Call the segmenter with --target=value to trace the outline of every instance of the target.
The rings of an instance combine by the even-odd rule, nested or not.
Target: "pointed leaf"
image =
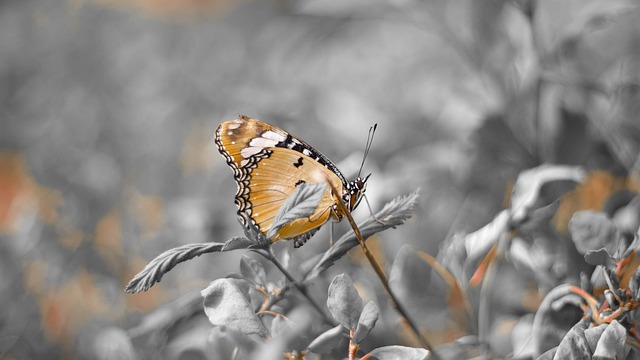
[[[250,280],[259,285],[265,286],[263,285],[266,284],[266,273],[262,263],[246,255],[243,255],[240,262],[240,270],[242,275],[246,278]]]
[[[353,337],[353,342],[357,344],[361,343],[365,339],[369,333],[374,327],[379,315],[378,307],[375,302],[369,301],[364,307],[360,315],[354,336]]]
[[[428,359],[430,353],[428,350],[421,348],[416,348],[401,346],[388,346],[384,347],[378,348],[369,353],[370,359],[375,360],[423,360]]]
[[[361,233],[365,240],[372,235],[387,229],[402,225],[407,219],[411,217],[419,196],[419,191],[417,190],[410,194],[405,196],[399,196],[385,205],[382,210],[375,214],[375,219],[370,217],[358,225]],[[338,240],[334,244],[321,258],[306,275],[304,280],[308,281],[314,278],[333,265],[337,260],[341,258],[351,249],[359,245],[359,241],[355,236],[353,231],[349,231]]]
[[[335,277],[329,287],[328,294],[327,305],[334,318],[341,324],[348,329],[353,329],[357,326],[358,319],[362,311],[362,300],[356,290],[350,277],[345,274],[340,274]]]
[[[345,335],[345,329],[342,325],[338,325],[333,328],[326,331],[317,337],[308,345],[308,349],[316,354],[320,354],[325,353],[330,351],[338,346],[341,340]]]
[[[205,312],[211,323],[215,326],[223,327],[243,334],[258,334],[262,336],[267,335],[267,330],[254,312],[250,303],[242,292],[236,285],[233,279],[218,279],[213,282],[205,289],[200,292],[204,298],[204,306]]]
[[[287,198],[279,209],[276,215],[272,225],[267,235],[267,238],[272,238],[283,226],[292,221],[301,218],[308,217],[314,213],[326,190],[328,183],[325,182],[321,183],[303,183],[297,186],[292,194]]]
[[[224,245],[221,243],[211,243],[203,243],[189,244],[168,250],[158,256],[145,266],[146,267],[130,281],[125,289],[126,293],[136,293],[142,291],[146,291],[156,283],[161,281],[162,277],[174,267],[180,263],[207,253],[220,252]]]

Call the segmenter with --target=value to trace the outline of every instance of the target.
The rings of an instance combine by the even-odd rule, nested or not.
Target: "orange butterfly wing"
[[[250,222],[258,226],[261,232],[266,234],[271,227],[276,214],[283,203],[294,191],[297,185],[304,182],[321,182],[326,177],[342,194],[344,179],[331,162],[307,144],[278,128],[257,120],[241,116],[239,119],[227,121],[220,125],[216,132],[216,144],[232,169],[238,186],[235,199],[240,219],[243,224]],[[287,224],[280,229],[272,240],[295,239],[296,246],[300,246],[322,225],[332,217],[339,219],[342,214],[333,207],[341,197],[332,195],[331,187],[327,187],[324,195],[313,214],[307,218],[297,219]]]

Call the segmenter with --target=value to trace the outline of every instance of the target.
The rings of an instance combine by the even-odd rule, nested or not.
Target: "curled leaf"
[[[204,306],[205,312],[210,321],[213,325],[244,334],[258,334],[265,337],[267,330],[254,312],[251,305],[246,296],[237,286],[233,279],[226,279],[225,278],[215,280],[205,289],[200,292],[204,298]]]
[[[510,209],[511,219],[514,223],[518,223],[526,219],[538,198],[540,190],[544,184],[554,181],[563,181],[567,180],[580,182],[586,177],[586,173],[580,167],[552,165],[546,164],[521,172],[516,181],[511,199]]]
[[[571,291],[571,286],[567,285],[560,285],[549,292],[545,297],[539,307],[535,315],[532,328],[532,339],[534,354],[534,358],[555,347],[561,342],[564,336],[581,317],[583,313],[580,307],[581,302],[581,298]]]

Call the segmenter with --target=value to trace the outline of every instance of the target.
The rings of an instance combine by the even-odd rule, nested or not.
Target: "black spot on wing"
[[[326,157],[310,145],[301,140],[294,137],[288,133],[285,139],[275,144],[275,147],[290,149],[309,157],[328,169],[338,176],[344,187],[348,183],[347,181],[337,167]]]
[[[296,168],[298,168],[303,165],[303,158],[301,157],[299,157],[297,162],[293,164]]]
[[[301,184],[303,184],[307,182],[303,180],[298,180],[295,184],[296,187]]]

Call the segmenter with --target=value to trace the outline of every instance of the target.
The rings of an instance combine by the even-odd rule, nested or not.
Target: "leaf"
[[[473,312],[471,305],[465,292],[456,278],[446,267],[441,264],[432,256],[428,253],[423,251],[417,251],[417,255],[424,261],[432,267],[444,281],[449,288],[445,298],[447,307],[448,307],[453,315],[453,321],[462,328],[466,328],[468,318]]]
[[[259,229],[255,224],[249,222],[246,224],[242,224],[245,235],[249,240],[253,242],[256,248],[267,248],[270,244],[270,242],[265,235]]]
[[[464,239],[464,245],[467,253],[468,261],[473,262],[486,254],[498,240],[502,234],[508,230],[509,214],[507,210],[503,210],[488,224],[476,231],[472,233],[467,234]]]
[[[361,343],[365,339],[369,333],[373,328],[378,319],[379,313],[378,307],[375,302],[369,301],[364,307],[360,315],[353,338],[353,342],[357,344]]]
[[[600,338],[601,338],[602,334],[607,327],[609,325],[604,323],[598,326],[592,327],[589,328],[585,330],[585,337],[589,346],[590,349],[595,349]]]
[[[126,293],[136,293],[142,291],[146,291],[156,283],[161,281],[162,277],[174,267],[180,263],[207,253],[222,251],[224,244],[220,243],[198,243],[196,244],[190,244],[171,249],[166,251],[152,260],[147,266],[130,281],[125,289]]]
[[[569,180],[571,181],[580,182],[585,178],[586,174],[580,167],[574,166],[541,165],[537,167],[521,172],[516,181],[511,199],[510,210],[511,219],[514,223],[518,223],[526,219],[538,198],[541,187],[548,182]]]
[[[245,249],[250,248],[256,245],[257,244],[253,241],[247,238],[243,237],[235,237],[225,242],[225,243],[221,251],[229,251],[241,249]]]
[[[328,292],[327,306],[334,318],[347,329],[354,329],[358,323],[358,319],[362,311],[362,300],[356,290],[350,277],[345,274],[335,276],[329,287]]]
[[[419,195],[419,189],[410,194],[405,196],[399,196],[385,205],[375,216],[382,224],[375,219],[371,217],[358,225],[361,233],[365,240],[372,235],[381,231],[401,225],[412,215]],[[304,280],[307,281],[313,279],[333,265],[337,260],[341,258],[351,249],[359,245],[359,242],[352,231],[349,231],[338,240],[334,244],[322,257],[305,276]]]
[[[561,342],[564,336],[582,316],[583,312],[580,307],[581,303],[581,298],[570,290],[571,286],[563,284],[558,286],[550,291],[544,298],[535,315],[532,328],[532,340],[534,351],[534,358],[555,347]]]
[[[200,292],[204,298],[204,308],[210,322],[215,326],[227,329],[247,335],[252,334],[266,335],[267,331],[262,322],[258,319],[245,295],[236,285],[233,279],[217,279],[210,284],[207,288]]]
[[[587,326],[586,321],[581,321],[574,325],[559,344],[554,356],[554,360],[591,360],[591,352],[584,332]]]
[[[617,320],[613,320],[606,328],[602,334],[598,342],[593,355],[594,359],[598,356],[609,359],[624,359],[625,352],[626,330]]]
[[[553,224],[558,231],[563,234],[567,232],[569,222],[574,213],[580,210],[590,209],[597,210],[603,209],[607,201],[614,192],[624,188],[627,181],[625,177],[617,177],[606,171],[594,171],[589,173],[584,181],[576,186],[574,190],[565,194],[561,199],[559,207],[552,220]]]
[[[267,238],[271,238],[276,235],[279,230],[288,223],[294,220],[310,216],[314,213],[326,190],[328,183],[323,182],[321,183],[303,183],[297,186],[294,191],[284,202],[280,207],[275,217],[272,225],[267,234]]]
[[[430,287],[431,273],[431,267],[416,254],[416,249],[408,244],[404,244],[397,252],[392,265],[389,277],[389,285],[400,301],[410,309],[416,308],[426,300],[429,296],[434,296],[436,292]]]
[[[264,286],[266,283],[266,273],[262,263],[246,255],[243,255],[240,262],[240,270],[242,275],[246,278],[252,281],[256,284]]]
[[[569,230],[577,251],[584,255],[590,250],[595,250],[605,248],[610,254],[614,254],[617,249],[617,240],[618,240],[616,227],[613,223],[604,213],[594,211],[587,210],[575,212],[569,223]]]
[[[473,287],[479,286],[485,276],[490,264],[496,260],[499,255],[498,249],[498,245],[496,242],[491,248],[491,249],[480,263],[472,276],[469,280],[469,285]]]
[[[532,333],[532,326],[535,314],[529,313],[528,314],[521,316],[510,335],[513,348],[513,354],[517,354],[517,358],[524,359],[524,358],[531,359],[533,355],[533,345],[531,341]]]
[[[317,337],[308,345],[308,349],[316,354],[320,354],[328,352],[337,347],[344,336],[345,327],[341,325],[338,325],[333,328],[328,330],[321,334]]]
[[[586,262],[591,265],[602,265],[606,267],[611,269],[615,269],[616,265],[616,261],[609,253],[606,248],[602,248],[597,250],[590,250],[585,253],[584,257]]]
[[[610,26],[610,22],[621,22],[620,18],[636,8],[634,3],[629,1],[592,1],[587,3],[578,0],[558,2],[551,0],[537,2],[536,9],[535,38],[538,39],[537,50],[541,55],[548,57],[558,57],[569,51],[572,45],[596,31]],[[601,63],[604,59],[598,59]],[[618,40],[623,44],[623,40]]]
[[[375,349],[368,354],[369,359],[376,360],[424,360],[428,358],[430,353],[428,350],[420,348],[416,348],[401,346],[387,346]]]

